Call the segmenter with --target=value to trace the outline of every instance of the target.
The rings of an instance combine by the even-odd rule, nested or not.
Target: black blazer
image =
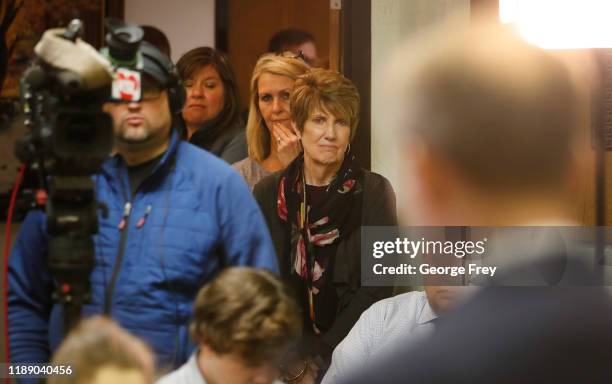
[[[322,339],[331,352],[344,338],[359,318],[362,312],[368,308],[374,303],[392,294],[392,287],[361,287],[361,232],[359,228],[339,242],[333,268],[333,283],[336,289],[338,300],[336,317],[331,328],[323,335]],[[361,226],[397,226],[396,201],[395,194],[388,180],[380,175],[364,170],[363,175],[364,196],[363,196]],[[285,223],[277,216],[277,193],[281,172],[277,172],[265,178],[255,185],[253,192],[267,222],[279,261],[279,265],[281,269],[281,277],[288,279],[290,274],[289,260],[281,260],[285,246]]]
[[[238,120],[231,125],[224,127],[214,127],[215,122],[208,124],[195,132],[188,142],[208,151],[224,160],[230,165],[247,157],[248,155],[246,140],[246,135],[244,125]]]

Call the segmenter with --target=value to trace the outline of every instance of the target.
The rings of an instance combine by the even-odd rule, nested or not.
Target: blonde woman
[[[248,157],[234,164],[234,168],[243,176],[251,188],[260,180],[274,172],[284,169],[287,165],[297,157],[301,150],[299,138],[292,128],[289,101],[295,81],[298,77],[310,70],[308,64],[298,55],[291,53],[286,53],[281,55],[269,54],[263,55],[258,61],[254,69],[251,81],[251,93],[249,113],[246,130],[247,137]]]

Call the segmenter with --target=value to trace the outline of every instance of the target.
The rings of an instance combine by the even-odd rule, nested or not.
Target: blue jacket
[[[100,217],[100,232],[94,237],[96,263],[90,278],[92,289],[92,302],[84,306],[83,315],[100,314],[106,311],[125,328],[151,344],[161,365],[177,367],[186,362],[193,348],[188,335],[192,303],[199,288],[214,277],[225,266],[245,265],[278,271],[275,252],[263,217],[246,184],[226,163],[211,154],[180,140],[177,134],[173,132],[168,150],[156,168],[143,182],[133,197],[130,192],[127,168],[119,155],[109,159],[104,163],[101,174],[94,176],[97,198],[109,207],[109,218]],[[62,308],[52,302],[53,281],[48,270],[45,213],[32,210],[25,220],[9,260],[9,333],[11,360],[15,362],[46,362],[63,337]],[[128,200],[132,206],[124,230],[118,229]],[[124,237],[124,250],[120,250],[122,233]],[[142,226],[136,224],[143,218],[147,219]]]

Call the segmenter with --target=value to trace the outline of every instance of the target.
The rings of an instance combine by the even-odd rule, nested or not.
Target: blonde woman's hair
[[[66,384],[70,383],[83,384],[91,382],[100,369],[107,367],[119,370],[135,370],[141,373],[146,383],[153,383],[155,372],[155,364],[153,355],[150,349],[145,343],[122,328],[112,319],[101,316],[95,316],[81,321],[77,327],[71,331],[53,356],[52,364],[70,366],[73,375],[67,376],[51,376],[48,380],[48,384]]]
[[[288,77],[294,81],[301,75],[309,71],[311,67],[293,53],[288,52],[281,55],[273,54],[266,54],[260,57],[255,66],[252,76],[250,86],[250,95],[249,114],[246,127],[247,142],[249,158],[250,157],[258,161],[262,161],[269,156],[271,143],[270,134],[261,115],[258,104],[258,82],[260,77],[265,73],[275,75]]]

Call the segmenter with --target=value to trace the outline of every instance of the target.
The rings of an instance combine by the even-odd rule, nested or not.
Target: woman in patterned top
[[[316,360],[319,370],[319,375],[323,374],[335,347],[347,334],[364,310],[378,300],[391,294],[388,288],[361,287],[360,270],[360,226],[393,226],[397,224],[395,198],[391,185],[383,176],[367,171],[360,166],[350,148],[350,142],[354,137],[358,123],[360,95],[352,82],[337,72],[323,69],[313,69],[297,79],[290,101],[292,123],[304,149],[287,168],[264,179],[255,186],[254,193],[267,221],[279,260],[281,275],[292,284],[303,309],[305,328],[302,356],[305,365]]]

